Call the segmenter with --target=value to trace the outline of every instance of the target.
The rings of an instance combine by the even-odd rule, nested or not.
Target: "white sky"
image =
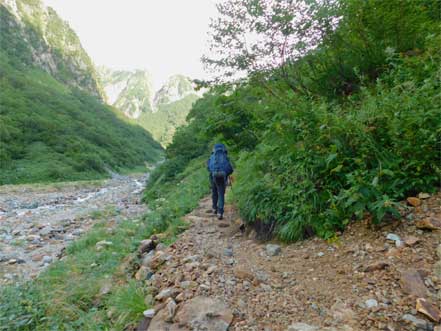
[[[207,37],[209,18],[216,15],[215,0],[43,0],[45,4],[54,8],[61,17],[68,22],[78,35],[83,46],[96,65],[104,65],[116,69],[133,69],[137,68],[146,69],[152,73],[156,89],[170,76],[174,74],[183,74],[195,78],[206,78],[200,59],[207,48]]]

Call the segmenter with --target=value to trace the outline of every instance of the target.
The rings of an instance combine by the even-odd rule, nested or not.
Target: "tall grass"
[[[185,224],[180,218],[194,208],[201,197],[208,192],[208,183],[203,160],[196,160],[189,165],[174,185],[162,185],[152,183],[146,197],[151,211],[140,220],[125,220],[113,228],[112,213],[110,208],[94,214],[97,222],[90,231],[81,238],[67,247],[65,258],[54,263],[35,280],[15,286],[8,286],[0,290],[0,330],[9,331],[69,331],[73,330],[84,331],[121,330],[137,324],[142,317],[142,311],[149,307],[145,299],[148,292],[145,282],[131,280],[131,271],[120,267],[137,248],[141,240],[145,239],[156,233],[165,232],[164,244],[172,243],[177,234],[185,229]],[[113,243],[100,250],[96,250],[96,243],[103,240]],[[107,295],[99,293],[106,286],[112,287]]]

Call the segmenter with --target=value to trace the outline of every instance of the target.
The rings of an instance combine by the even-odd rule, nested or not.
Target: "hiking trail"
[[[404,330],[432,330],[437,323],[416,310],[416,299],[423,297],[438,310],[441,302],[441,260],[440,230],[427,230],[422,224],[428,221],[441,226],[441,194],[420,201],[422,205],[415,207],[402,205],[406,215],[402,221],[393,222],[373,232],[367,220],[350,224],[345,232],[331,241],[314,238],[288,245],[255,241],[253,232],[242,233],[240,229],[241,221],[235,209],[230,205],[226,205],[225,218],[222,222],[206,212],[211,208],[210,198],[201,200],[199,207],[185,217],[190,226],[176,242],[167,248],[160,246],[153,250],[152,240],[144,240],[140,247],[143,262],[134,276],[139,280],[150,278],[147,282],[156,296],[154,310],[147,311],[137,330],[168,331],[188,330],[231,331],[245,330],[266,331],[301,331],[324,330],[328,331],[375,330],[399,331]]]

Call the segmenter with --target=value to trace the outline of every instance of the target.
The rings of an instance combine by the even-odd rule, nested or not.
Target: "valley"
[[[165,83],[156,91],[154,90],[152,75],[146,70],[115,70],[105,67],[99,67],[98,72],[104,91],[106,102],[111,105],[117,108],[128,118],[148,131],[156,141],[166,146],[170,143],[177,128],[186,124],[186,118],[192,106],[201,96],[201,91],[196,91],[192,80],[188,77],[178,74],[169,77]]]
[[[154,7],[167,1],[106,2],[96,7],[97,2],[45,0],[0,0],[0,331],[433,331],[441,331],[441,163],[440,24],[441,2],[434,0],[328,0],[224,0],[217,3],[215,16],[191,17],[175,2],[164,7]],[[185,2],[185,9],[198,16],[207,0]],[[201,32],[206,33],[208,50],[199,47]],[[199,22],[206,22],[192,33],[179,34]],[[146,67],[161,78],[161,84],[153,84],[153,77]],[[221,143],[225,148],[220,156],[213,147]],[[197,50],[190,58],[185,56],[187,50]]]

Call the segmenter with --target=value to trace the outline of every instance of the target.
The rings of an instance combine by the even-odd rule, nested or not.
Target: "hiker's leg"
[[[210,176],[210,181],[212,192],[212,206],[213,210],[217,211],[218,197],[218,190],[214,180],[213,179],[211,175]]]
[[[223,215],[224,211],[224,200],[226,183],[225,179],[220,179],[216,181],[216,185],[218,190],[218,200],[219,198],[218,205],[218,213],[221,215]]]

